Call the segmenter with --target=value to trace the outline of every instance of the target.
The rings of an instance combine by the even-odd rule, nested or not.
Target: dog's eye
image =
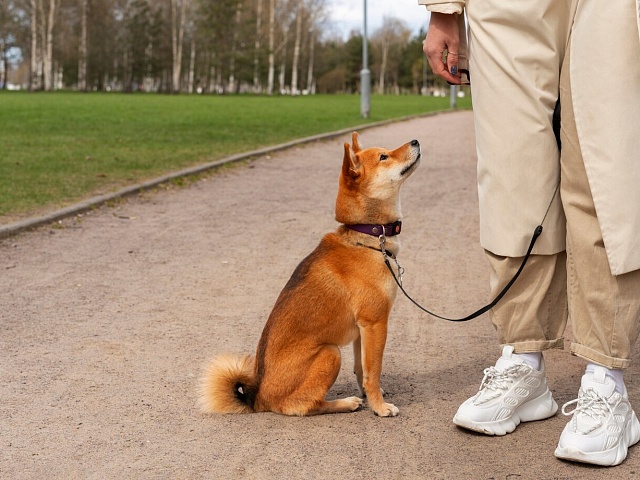
[[[388,159],[388,155],[385,154],[381,154],[380,157],[380,161],[384,161],[384,160]]]

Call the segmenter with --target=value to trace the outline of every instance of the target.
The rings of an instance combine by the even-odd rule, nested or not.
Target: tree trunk
[[[188,0],[171,0],[172,42],[172,91],[177,94],[180,90],[180,82],[182,59],[182,53],[185,22],[185,12]]]
[[[37,62],[36,66],[37,90],[42,90],[44,86],[45,53],[45,41],[47,36],[46,19],[45,12],[43,4],[43,0],[37,0],[37,30],[40,30],[37,34],[38,41],[37,44]]]
[[[389,44],[386,38],[383,45],[382,57],[380,69],[380,74],[378,88],[378,94],[384,94],[385,84],[385,78],[388,60],[388,54]]]
[[[253,89],[254,93],[260,93],[259,78],[259,56],[261,44],[262,5],[262,0],[257,0],[256,25],[256,34],[254,48],[254,58],[253,85]]]
[[[191,39],[191,49],[190,56],[189,71],[189,75],[188,94],[192,94],[194,90],[195,66],[195,59],[196,55],[195,44],[195,32],[193,32]]]
[[[216,93],[215,90],[215,76],[216,74],[215,65],[211,65],[209,69],[208,88],[208,92],[211,93]]]
[[[37,67],[40,71],[41,79],[41,87],[42,89],[43,75],[42,66],[44,62],[44,58],[46,35],[46,19],[44,7],[43,2],[45,0],[38,0],[38,25],[39,33],[38,31],[39,41],[39,49],[38,56],[39,54],[38,62],[41,64]]]
[[[0,35],[0,58],[2,58],[2,70],[3,74],[2,81],[0,86],[0,90],[7,90],[7,85],[8,81],[7,79],[9,68],[8,58],[7,51],[8,50],[7,41],[6,43]]]
[[[315,38],[314,31],[312,30],[310,31],[309,46],[309,62],[307,76],[306,88],[309,94],[315,94],[315,90],[313,86],[314,61],[315,45]]]
[[[129,49],[124,47],[123,52],[123,64],[122,68],[123,76],[122,83],[124,91],[131,92],[133,88],[132,82],[132,76],[130,72],[129,61]]]
[[[302,4],[303,0],[298,0],[297,4],[296,19],[296,27],[294,47],[292,63],[291,92],[292,95],[299,95],[298,84],[298,66],[300,54],[300,48],[302,32],[302,15],[303,17]]]
[[[274,50],[275,46],[275,6],[276,0],[270,0],[269,36],[268,72],[267,95],[273,95],[275,68],[275,54]]]
[[[280,69],[279,74],[279,90],[281,94],[285,92],[285,88],[286,66],[286,44],[285,42],[284,47],[282,53],[282,60]]]
[[[78,91],[85,91],[87,88],[86,80],[87,66],[87,8],[88,0],[80,0],[80,13],[81,17],[80,19],[81,27],[79,51],[78,74]]]
[[[49,7],[48,18],[46,24],[46,51],[44,59],[44,87],[45,91],[51,91],[53,88],[53,31],[57,4],[57,0],[50,0]]]
[[[37,7],[36,0],[30,0],[31,14],[31,23],[30,27],[31,41],[31,57],[30,86],[30,90],[34,91],[39,89],[39,85],[37,72],[38,68],[38,44],[37,11]]]
[[[233,31],[231,51],[230,54],[229,73],[228,90],[231,93],[235,93],[237,89],[236,87],[235,74],[235,65],[238,39],[239,35],[242,7],[242,2],[238,2],[236,11],[235,20],[235,27]]]

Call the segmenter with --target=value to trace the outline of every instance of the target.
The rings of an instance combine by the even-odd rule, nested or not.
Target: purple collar
[[[399,220],[393,223],[383,225],[365,224],[345,224],[346,227],[352,230],[369,235],[378,237],[383,234],[386,236],[393,236],[397,235],[401,233],[401,228],[402,222]],[[384,233],[382,230],[384,227]]]

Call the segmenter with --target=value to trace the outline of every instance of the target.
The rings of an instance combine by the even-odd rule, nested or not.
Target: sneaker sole
[[[456,414],[453,419],[453,423],[460,427],[470,430],[488,435],[502,436],[513,431],[522,422],[536,421],[545,419],[554,415],[558,411],[558,406],[551,394],[550,390],[547,389],[543,394],[521,405],[516,409],[511,417],[499,421],[481,422],[474,421],[467,417]]]
[[[625,430],[625,435],[616,447],[608,450],[597,452],[583,452],[575,448],[569,446],[565,447],[558,446],[554,453],[557,458],[577,462],[605,466],[614,466],[620,464],[626,459],[629,447],[633,446],[640,441],[640,424],[634,411]]]

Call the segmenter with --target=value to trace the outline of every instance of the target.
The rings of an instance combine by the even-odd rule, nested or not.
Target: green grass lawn
[[[382,120],[449,108],[449,99],[417,96],[376,96],[372,97],[371,118],[365,121],[359,116],[360,96],[259,97],[253,96],[188,96],[60,93],[0,93],[0,223],[7,223],[14,217],[63,206],[96,193],[102,193],[185,167],[209,162],[229,155],[302,137]],[[459,100],[459,108],[470,108],[470,98]]]

